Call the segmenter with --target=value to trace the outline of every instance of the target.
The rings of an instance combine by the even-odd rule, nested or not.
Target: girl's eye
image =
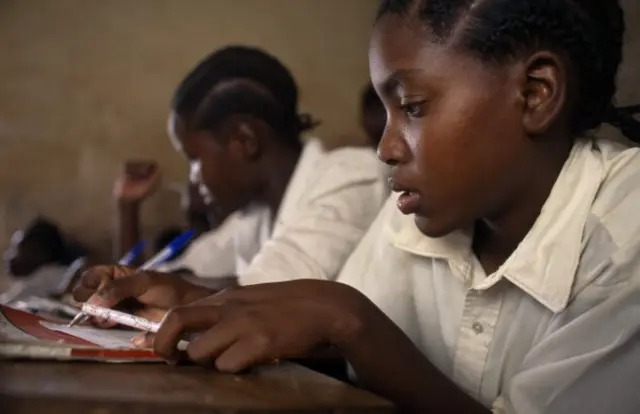
[[[422,102],[417,102],[407,103],[400,106],[400,109],[404,112],[406,116],[414,118],[421,118],[424,114],[424,107],[425,101],[420,101]]]

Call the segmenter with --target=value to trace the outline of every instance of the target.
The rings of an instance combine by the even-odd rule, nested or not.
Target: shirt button
[[[474,322],[472,326],[473,331],[477,334],[479,334],[483,333],[484,329],[482,324],[478,322]]]

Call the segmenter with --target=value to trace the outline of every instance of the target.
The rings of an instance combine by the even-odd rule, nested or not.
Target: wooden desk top
[[[3,414],[43,413],[50,414],[65,414],[88,413],[94,414],[135,413],[171,414],[176,413],[342,413],[392,413],[393,409],[389,403],[369,393],[294,364],[283,364],[255,369],[250,373],[239,376],[224,374],[194,366],[182,366],[174,367],[163,364],[124,364],[68,363],[28,361],[0,361],[0,407]]]

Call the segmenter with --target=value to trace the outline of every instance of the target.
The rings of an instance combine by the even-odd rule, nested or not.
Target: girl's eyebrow
[[[392,95],[399,85],[405,81],[409,80],[415,75],[421,71],[418,69],[398,69],[385,79],[381,84],[381,90],[386,96]]]

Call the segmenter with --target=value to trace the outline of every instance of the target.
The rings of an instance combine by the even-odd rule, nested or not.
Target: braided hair
[[[288,69],[274,57],[259,49],[242,46],[230,46],[214,52],[198,63],[180,84],[174,94],[171,107],[177,115],[188,121],[189,126],[201,130],[213,130],[229,115],[239,114],[252,115],[264,121],[281,135],[284,144],[297,148],[301,147],[300,134],[318,125],[310,116],[298,114],[298,90],[294,79]]]
[[[617,0],[382,0],[378,13],[378,18],[390,13],[415,18],[428,27],[437,41],[446,44],[452,41],[452,46],[473,53],[483,61],[502,62],[539,45],[567,55],[575,68],[578,81],[578,95],[571,121],[572,133],[578,135],[595,128],[606,122],[618,127],[631,141],[640,142],[640,122],[615,108],[612,103],[616,90],[616,75],[622,59],[622,47],[625,28],[623,12]]]

